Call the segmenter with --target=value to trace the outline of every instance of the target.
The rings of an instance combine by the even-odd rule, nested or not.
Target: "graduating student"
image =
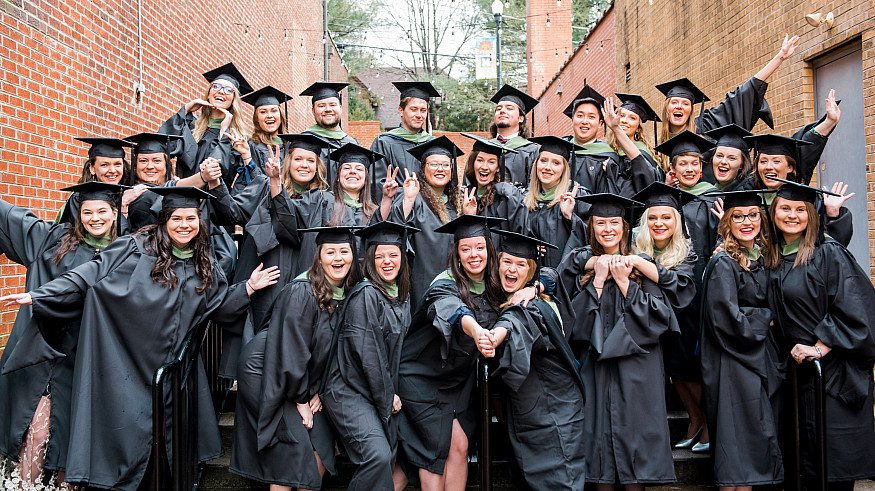
[[[723,490],[750,491],[754,485],[781,484],[784,476],[778,431],[778,391],[782,375],[778,370],[778,354],[773,324],[773,316],[768,304],[768,272],[764,266],[761,249],[769,249],[769,222],[762,209],[763,201],[758,191],[737,191],[723,194],[725,212],[718,227],[724,239],[724,249],[709,260],[704,279],[700,345],[702,357],[703,399],[713,449],[715,482]]]
[[[416,256],[411,267],[411,297],[414,310],[419,306],[423,295],[436,276],[447,267],[446,258],[450,257],[452,246],[452,238],[435,230],[461,215],[463,194],[458,183],[455,159],[463,152],[444,135],[411,148],[409,152],[412,157],[422,162],[422,168],[418,175],[413,175],[405,168],[402,193],[396,195],[389,214],[383,218],[412,226],[422,230],[410,238],[411,247]],[[398,170],[393,169],[393,179]]]
[[[812,482],[816,474],[814,395],[815,386],[814,366],[804,361],[810,358],[821,359],[825,384],[826,439],[827,471],[831,489],[853,489],[853,480],[871,478],[875,473],[875,422],[873,418],[873,387],[872,370],[875,358],[875,292],[868,277],[845,247],[824,235],[824,216],[819,189],[787,181],[779,190],[769,209],[769,218],[773,226],[774,240],[766,256],[766,263],[769,268],[769,304],[784,339],[779,352],[793,358],[787,362],[798,364],[801,452],[803,482]]]
[[[715,107],[704,110],[704,102],[711,100],[690,81],[684,78],[660,84],[655,87],[666,96],[662,111],[663,123],[658,142],[664,142],[685,130],[697,133],[702,133],[729,124],[735,124],[749,132],[760,118],[773,129],[772,115],[764,96],[768,85],[767,80],[782,63],[793,54],[798,46],[799,37],[785,35],[781,49],[765,66],[746,82],[727,94],[725,100]],[[692,118],[693,106],[697,104],[702,104],[702,109],[696,118]]]
[[[476,362],[479,354],[475,341],[494,323],[500,304],[505,300],[497,276],[495,251],[488,226],[501,220],[471,215],[464,215],[436,229],[434,233],[449,234],[452,246],[446,263],[450,265],[434,278],[403,342],[399,371],[400,377],[398,392],[402,404],[399,419],[400,461],[408,478],[413,481],[419,480],[423,490],[464,490],[467,478],[467,462],[468,446],[476,428],[475,405],[473,394]],[[416,248],[431,254],[437,254],[437,250]]]
[[[719,191],[734,191],[739,189],[746,178],[750,175],[753,166],[750,158],[749,145],[745,138],[753,135],[734,123],[705,132],[704,135],[716,141],[716,146],[710,153],[711,157],[710,165],[705,164],[703,180],[714,184]]]
[[[503,152],[515,153],[517,150],[510,150],[505,146],[478,136],[462,133],[462,135],[474,140],[474,145],[468,159],[464,174],[467,182],[467,186],[476,190],[471,198],[476,201],[476,214],[507,219],[500,225],[503,229],[520,232],[527,228],[527,209],[523,202],[524,198],[523,194],[519,188],[503,181]]]
[[[158,133],[173,135],[184,137],[182,142],[174,145],[171,155],[176,157],[176,175],[185,178],[196,174],[206,158],[213,158],[220,163],[223,175],[223,181],[230,190],[241,162],[240,155],[232,146],[234,140],[245,140],[246,133],[240,101],[242,95],[250,93],[253,89],[232,62],[202,74],[209,84],[203,97],[186,103],[177,114],[172,116],[159,127]],[[193,113],[200,110],[200,116],[196,119]]]
[[[206,223],[199,213],[201,196],[210,196],[199,189],[187,187],[159,187],[154,190],[164,195],[163,208],[157,224],[136,234],[117,239],[92,260],[27,293],[8,295],[0,300],[21,305],[32,305],[33,317],[50,320],[81,318],[73,385],[72,416],[69,448],[75,450],[67,455],[66,482],[105,489],[136,490],[148,472],[152,431],[152,397],[150,386],[154,371],[176,357],[186,336],[194,329],[211,318],[229,319],[241,314],[248,303],[248,294],[274,281],[277,274],[269,270],[258,270],[246,281],[229,288],[224,276],[211,254]],[[201,399],[198,408],[198,462],[219,456],[221,450],[215,414],[209,397],[202,364],[198,364]]]
[[[598,139],[598,132],[604,122],[602,108],[605,102],[605,97],[586,84],[563,113],[571,119],[573,134],[563,138],[584,148],[573,151],[569,162],[572,180],[578,183],[591,193],[598,193],[607,192],[605,180],[605,168],[609,165],[604,162],[608,160],[614,165],[619,165],[619,157],[613,148],[606,142]]]
[[[35,485],[52,479],[48,489],[55,489],[63,477],[56,474],[65,471],[70,431],[72,384],[79,330],[79,318],[52,320],[41,326],[34,318],[31,305],[24,305],[19,310],[0,362],[4,370],[0,377],[0,465],[0,487],[20,479],[20,483]],[[91,181],[63,189],[78,194],[78,214],[71,221],[58,224],[40,219],[31,211],[0,200],[0,251],[10,260],[26,267],[25,289],[34,290],[72,269],[92,259],[117,237],[118,209],[122,185]],[[51,347],[42,342],[38,328],[51,337]],[[47,352],[51,354],[43,359],[39,356]],[[39,346],[47,350],[38,352]]]
[[[659,166],[654,158],[654,152],[651,145],[646,139],[643,126],[648,121],[659,121],[658,117],[642,97],[634,94],[623,94],[617,93],[617,97],[623,102],[619,108],[614,107],[613,98],[609,98],[604,102],[603,108],[606,126],[611,129],[607,139],[609,144],[620,157],[615,166],[612,162],[604,162],[605,181],[604,192],[630,197],[651,183],[662,180]]]
[[[326,178],[327,182],[333,182],[338,163],[330,159],[330,154],[346,144],[359,144],[358,140],[347,134],[341,129],[342,103],[342,96],[340,92],[350,84],[343,82],[316,82],[300,93],[300,96],[311,96],[312,111],[315,123],[303,132],[318,136],[327,142],[327,146],[323,148],[320,157],[325,165],[327,173]]]
[[[278,135],[287,132],[288,117],[287,112],[287,103],[293,97],[269,85],[242,97],[242,100],[253,107],[252,125],[253,132],[248,142],[234,141],[234,147],[241,156],[242,166],[236,169],[237,179],[244,185],[249,183],[256,168],[264,173],[267,160],[273,155],[278,153],[281,161],[285,155],[285,150],[282,139]]]
[[[113,184],[125,184],[129,182],[131,169],[126,157],[125,148],[134,146],[130,142],[116,138],[94,137],[78,137],[74,139],[89,144],[88,157],[84,164],[81,177],[77,180],[79,184],[95,181]],[[59,223],[68,222],[72,223],[78,215],[78,207],[80,200],[77,193],[73,193],[58,212],[55,221]]]
[[[348,487],[352,490],[381,490],[392,491],[397,447],[397,420],[395,416],[401,408],[401,401],[398,395],[399,369],[402,342],[411,321],[409,296],[410,284],[406,250],[408,236],[418,230],[393,222],[383,221],[356,232],[364,241],[366,250],[362,264],[363,281],[348,295],[342,319],[332,341],[332,355],[329,359],[324,389],[321,394],[322,402],[352,462],[358,466]]]
[[[516,462],[527,485],[532,489],[551,489],[582,490],[585,484],[584,389],[576,361],[566,339],[561,316],[556,303],[542,294],[524,305],[510,305],[504,308],[487,336],[478,340],[478,347],[486,357],[495,356],[497,363],[490,363],[490,367],[508,389],[506,415],[510,440]],[[525,235],[494,229],[501,237],[498,272],[502,288],[508,298],[529,284],[538,274],[539,247],[554,248],[552,244]]]
[[[379,200],[380,186],[387,178],[388,165],[395,169],[401,169],[401,173],[397,177],[400,186],[405,178],[404,169],[410,174],[419,174],[421,161],[408,151],[414,147],[434,138],[427,130],[429,116],[430,98],[439,97],[440,93],[428,82],[392,82],[400,94],[400,100],[398,111],[401,121],[398,127],[380,135],[375,139],[370,147],[372,151],[384,156],[382,160],[375,164],[374,175],[374,182],[375,202]]]
[[[619,196],[602,194],[578,198],[592,204],[588,226],[590,245],[570,252],[560,266],[559,272],[566,289],[576,293],[572,300],[576,318],[569,335],[569,340],[581,364],[580,372],[584,381],[586,401],[585,405],[586,479],[602,490],[613,489],[615,483],[623,484],[628,489],[643,489],[643,485],[670,482],[675,480],[665,405],[663,354],[659,338],[667,332],[679,332],[671,306],[665,302],[659,286],[636,270],[628,259],[630,227],[626,219],[628,208],[642,204]]]
[[[584,244],[586,233],[584,221],[588,207],[574,200],[576,196],[585,194],[578,184],[572,182],[570,176],[571,172],[568,163],[572,151],[578,148],[576,144],[554,136],[544,136],[531,139],[540,149],[535,162],[530,171],[529,188],[523,202],[528,210],[527,227],[533,237],[546,241],[550,240],[558,249],[547,249],[543,264],[548,267],[557,267],[567,246],[571,248]]]
[[[697,207],[694,195],[657,181],[633,198],[645,204],[646,208],[641,216],[635,243],[637,252],[653,259],[656,271],[641,260],[636,260],[633,265],[643,274],[659,285],[665,299],[676,315],[681,334],[676,337],[666,337],[663,341],[668,374],[690,418],[686,437],[676,444],[676,448],[690,448],[697,453],[709,451],[705,413],[700,408],[701,390],[701,366],[697,351],[699,335],[699,318],[701,275],[711,251],[700,255],[697,248],[704,242],[713,243],[713,239],[703,237],[707,232],[716,237],[716,229],[710,232],[706,229],[693,232],[692,224],[698,215],[687,216],[688,211],[697,211]],[[705,220],[715,217],[707,208],[702,212]]]
[[[509,85],[505,84],[490,100],[496,104],[494,115],[494,121],[490,128],[490,133],[494,136],[492,140],[518,152],[504,156],[504,181],[517,186],[524,186],[528,179],[538,153],[538,146],[527,139],[529,132],[526,115],[538,104],[538,100],[519,90]]]
[[[341,316],[346,296],[359,280],[354,242],[351,227],[319,227],[305,231],[315,232],[317,248],[309,269],[283,288],[273,306],[268,326],[261,330],[242,350],[238,381],[239,398],[235,416],[230,470],[236,474],[270,484],[273,490],[290,489],[317,490],[321,488],[324,471],[336,474],[333,436],[319,396],[331,345],[332,334]]]

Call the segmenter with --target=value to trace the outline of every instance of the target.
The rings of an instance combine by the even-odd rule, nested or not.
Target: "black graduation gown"
[[[781,354],[786,357],[795,344],[814,345],[818,339],[832,349],[822,360],[825,383],[825,397],[828,473],[829,481],[850,481],[875,476],[875,422],[873,418],[873,384],[872,369],[875,362],[875,293],[868,276],[844,247],[830,239],[816,249],[810,263],[793,268],[796,253],[784,256],[778,268],[769,273],[769,303],[783,335]],[[808,479],[815,477],[814,420],[814,380],[812,364],[805,363],[799,366],[800,419],[802,440],[803,475]],[[796,363],[791,359],[786,363]]]
[[[540,152],[540,145],[517,136],[506,143],[506,146],[517,151],[517,153],[506,152],[502,157],[502,164],[504,168],[504,182],[520,187],[524,187],[530,181],[531,170],[537,159]],[[497,139],[492,139],[491,142],[499,143]]]
[[[372,192],[375,203],[380,203],[382,195],[382,186],[385,182],[388,165],[399,169],[397,179],[399,186],[403,184],[405,168],[412,174],[416,173],[418,177],[421,164],[419,160],[406,151],[418,144],[388,133],[383,133],[372,142],[370,150],[383,155],[382,159],[375,161],[371,168],[373,173],[372,182]],[[422,142],[435,138],[431,137]]]
[[[424,302],[413,317],[410,328],[403,342],[399,372],[400,376],[398,394],[402,401],[402,411],[398,413],[400,460],[410,480],[419,479],[412,467],[424,469],[435,474],[443,474],[450,447],[453,419],[457,419],[470,441],[475,438],[476,420],[476,403],[473,394],[476,364],[479,352],[473,339],[466,335],[457,324],[451,324],[450,320],[460,307],[464,306],[455,283],[447,279],[437,279],[425,294]],[[497,316],[483,296],[472,293],[473,301],[480,310],[472,310],[476,320],[484,329],[491,327]]]
[[[507,337],[498,350],[496,357],[497,363],[490,362],[490,366],[508,389],[506,393],[508,402],[506,409],[508,433],[516,462],[527,485],[533,490],[583,490],[585,482],[584,402],[583,385],[576,362],[563,332],[560,318],[547,302],[539,298],[529,302],[528,307],[518,305],[505,308],[494,325],[508,329]]]
[[[498,225],[499,229],[520,233],[526,233],[527,226],[528,210],[523,202],[524,196],[520,189],[506,182],[499,182],[495,184],[495,194],[492,203],[483,210],[481,212],[478,207],[478,214],[483,216],[499,218],[503,218],[507,220]],[[482,197],[477,197],[478,206],[482,201]]]
[[[242,164],[242,159],[239,153],[234,150],[228,137],[221,135],[219,128],[208,128],[199,141],[195,140],[192,132],[195,122],[195,115],[191,113],[186,113],[184,107],[162,124],[157,132],[183,137],[182,141],[170,142],[170,155],[176,157],[176,175],[182,178],[189,177],[200,171],[200,165],[206,158],[211,157],[217,159],[220,163],[222,170],[223,181],[230,190],[233,185],[238,169]]]
[[[421,230],[408,238],[409,245],[415,255],[410,264],[410,287],[411,310],[416,310],[423,301],[423,296],[437,275],[447,268],[447,261],[453,246],[453,235],[434,231],[444,223],[433,213],[421,196],[417,196],[410,214],[405,220],[403,213],[402,205],[403,197],[400,191],[396,196],[389,215],[389,220],[399,223],[406,223]],[[450,220],[456,218],[456,212],[451,206],[445,205]]]
[[[242,314],[249,302],[243,283],[229,288],[219,266],[213,261],[213,286],[199,296],[194,290],[201,285],[195,274],[193,259],[175,260],[173,269],[179,281],[175,288],[169,289],[152,280],[151,273],[157,257],[146,250],[145,235],[120,237],[95,258],[31,292],[34,316],[51,319],[68,319],[82,315],[79,344],[74,375],[70,453],[67,458],[66,481],[100,488],[134,490],[140,485],[150,457],[152,432],[151,383],[155,370],[174,359],[189,331],[212,317],[231,317]],[[198,458],[201,462],[219,456],[221,444],[203,365],[198,363]]]
[[[719,486],[744,486],[782,483],[784,476],[776,416],[777,407],[772,400],[781,384],[777,363],[777,349],[770,325],[773,317],[768,305],[767,293],[768,273],[761,258],[750,263],[747,271],[722,251],[709,261],[704,282],[701,343],[704,409],[706,413],[714,459],[715,482]]]
[[[128,211],[127,220],[130,225],[132,233],[138,231],[143,227],[157,223],[157,216],[161,209],[163,201],[161,196],[147,189],[132,202],[128,205]]]
[[[347,487],[351,490],[394,490],[392,478],[397,448],[397,419],[392,413],[394,395],[398,393],[398,377],[402,342],[411,321],[409,302],[388,298],[366,279],[359,292],[350,295],[346,301],[345,311],[334,344],[336,355],[329,361],[327,382],[321,396],[323,404],[341,439],[352,462],[359,466]]]
[[[605,192],[611,192],[606,183],[607,176],[603,168],[603,164],[606,159],[611,161],[611,165],[619,165],[619,156],[612,150],[608,151],[605,149],[602,151],[597,149],[591,150],[587,149],[573,152],[569,163],[571,170],[571,179],[576,182],[593,194]],[[573,134],[562,138],[568,141],[575,142]],[[599,147],[608,145],[601,141],[596,141]]]
[[[581,288],[578,279],[592,253],[588,247],[570,252],[559,268],[563,284],[577,292],[571,303],[577,316],[569,334],[569,342],[582,365],[580,371],[585,387],[586,404],[585,409],[587,482],[628,484],[635,483],[651,484],[675,481],[665,402],[663,356],[659,340],[666,332],[678,332],[677,322],[658,285],[645,278],[640,286],[631,280],[625,298],[613,280],[607,280],[600,299],[591,281]]]
[[[238,403],[236,407],[230,468],[232,473],[267,483],[317,490],[321,488],[322,481],[314,454],[315,450],[328,471],[335,475],[334,441],[325,411],[315,413],[313,428],[307,431],[297,409],[297,403],[307,403],[319,390],[328,358],[332,336],[341,306],[337,301],[332,301],[335,310],[331,312],[319,308],[309,281],[302,277],[285,286],[280,293],[270,318],[268,327],[259,332],[242,350],[238,378]]]
[[[45,390],[51,396],[50,431],[43,468],[62,472],[66,465],[70,429],[72,386],[79,330],[79,318],[47,321],[44,327],[47,335],[51,335],[51,348],[43,344],[30,305],[19,308],[0,362],[4,372],[0,377],[0,455],[17,462],[23,438],[33,417],[40,399]],[[84,243],[66,254],[59,264],[55,264],[53,259],[62,239],[72,227],[70,223],[57,224],[41,220],[29,210],[14,206],[0,199],[0,251],[10,260],[27,268],[25,291],[32,291],[67,271],[93,259],[97,252],[94,248]],[[33,348],[35,343],[45,348],[49,356],[23,368],[18,362],[22,355],[30,359],[40,354],[15,352],[20,340],[23,351]],[[7,374],[6,369],[20,368]]]
[[[547,248],[545,256],[540,260],[543,266],[553,268],[558,267],[566,251],[584,245],[587,240],[585,219],[589,217],[585,213],[590,208],[586,204],[579,202],[575,205],[575,209],[570,220],[565,218],[561,211],[559,202],[552,207],[548,207],[549,202],[536,201],[536,208],[528,211],[527,223],[529,232],[533,237],[555,245],[557,249]],[[578,189],[578,196],[583,196],[587,194],[586,190]]]
[[[759,119],[763,119],[766,124],[772,127],[772,115],[764,96],[769,84],[752,76],[750,79],[727,94],[725,99],[715,107],[707,109],[696,118],[696,132],[700,134],[733,123],[749,131],[753,128]]]
[[[605,182],[602,192],[611,193],[630,198],[654,182],[661,180],[661,172],[655,160],[645,150],[641,150],[639,156],[631,160],[625,154],[619,156],[619,160],[615,166],[613,162],[608,164]]]
[[[250,164],[254,164],[258,171],[266,174],[266,164],[270,157],[270,153],[266,145],[263,143],[251,140],[248,142],[250,149],[250,154],[252,159]],[[286,151],[285,144],[281,142],[275,145],[279,148],[279,156],[281,164],[284,160]],[[253,177],[254,169],[250,169],[250,177]],[[238,179],[240,173],[238,168]]]
[[[338,167],[338,163],[331,160],[330,158],[330,154],[347,143],[359,144],[358,140],[350,135],[346,135],[339,139],[326,137],[308,129],[302,133],[313,134],[328,142],[328,146],[323,148],[320,154],[320,158],[325,166],[327,173],[327,182],[332,183]]]

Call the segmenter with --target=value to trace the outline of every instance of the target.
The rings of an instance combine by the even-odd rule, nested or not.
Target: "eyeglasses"
[[[738,224],[743,223],[745,219],[749,219],[751,223],[759,222],[761,217],[761,212],[755,211],[748,214],[735,213],[731,214],[730,218],[733,222]]]
[[[226,94],[231,94],[234,92],[234,88],[232,87],[216,83],[213,83],[211,86],[212,89],[215,90],[222,92]]]
[[[430,169],[450,169],[451,167],[451,162],[430,162],[426,164]]]

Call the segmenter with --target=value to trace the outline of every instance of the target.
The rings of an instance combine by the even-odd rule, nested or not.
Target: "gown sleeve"
[[[774,128],[770,109],[764,98],[765,93],[768,87],[767,83],[752,76],[750,79],[727,94],[725,99],[715,107],[707,109],[697,118],[696,123],[697,132],[701,133],[733,123],[749,131],[753,128],[760,118],[771,128]]]
[[[808,124],[804,126],[791,136],[792,138],[810,142],[810,145],[802,145],[799,147],[797,164],[795,171],[797,177],[797,181],[807,185],[811,182],[812,178],[826,145],[828,142],[828,136],[818,134],[812,131],[819,123],[825,119],[825,116],[819,120]]]
[[[426,295],[427,315],[432,327],[437,330],[443,341],[440,350],[441,358],[445,363],[448,359],[450,349],[456,341],[456,337],[459,333],[455,326],[457,318],[457,311],[468,308],[459,295],[456,285],[451,281],[439,281],[432,285]]]
[[[838,242],[846,247],[849,245],[853,235],[853,224],[852,213],[845,207],[841,207],[838,217],[832,218],[827,217],[826,229],[826,233]]]
[[[656,265],[658,273],[658,285],[663,293],[663,297],[670,306],[677,311],[685,308],[689,306],[695,297],[696,291],[693,269],[696,262],[696,255],[693,253],[682,263],[672,268],[666,268],[657,261],[645,255],[641,255]]]
[[[4,200],[0,199],[0,252],[6,255],[9,260],[21,265],[28,266],[36,260],[44,242],[54,227],[66,227],[66,225],[55,224],[40,219],[30,210],[10,204]]]
[[[306,217],[299,217],[299,208],[288,194],[284,188],[281,193],[271,199],[268,194],[270,217],[272,226],[272,230],[275,235],[276,240],[284,244],[297,245],[302,241],[298,230],[298,220]]]
[[[161,125],[157,132],[182,137],[182,141],[177,141],[171,142],[171,148],[170,155],[177,158],[177,174],[182,177],[187,177],[193,175],[197,172],[198,166],[196,162],[196,157],[198,148],[198,144],[193,135],[191,129],[191,125],[194,120],[194,115],[186,113],[184,105],[180,110]]]

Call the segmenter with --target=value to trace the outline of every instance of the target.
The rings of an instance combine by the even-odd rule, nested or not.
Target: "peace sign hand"
[[[469,187],[461,187],[464,194],[463,201],[463,210],[464,214],[472,215],[476,215],[478,210],[478,204],[476,198],[476,188],[472,187],[469,191]]]
[[[267,145],[269,157],[265,165],[265,170],[269,178],[274,179],[279,179],[281,167],[280,150],[279,146]]]
[[[579,188],[579,183],[575,183],[574,187],[570,192],[566,192],[561,195],[560,200],[560,210],[564,217],[569,220],[572,218],[572,214],[576,203],[575,196],[576,198]]]
[[[397,178],[399,167],[394,167],[394,169],[392,165],[387,165],[387,176],[382,188],[382,196],[390,199],[394,198],[397,193],[399,186],[397,182]]]
[[[221,133],[225,136],[232,142],[232,146],[241,156],[247,164],[251,159],[251,152],[248,144],[244,137],[235,130],[230,130],[230,132],[224,131]]]

